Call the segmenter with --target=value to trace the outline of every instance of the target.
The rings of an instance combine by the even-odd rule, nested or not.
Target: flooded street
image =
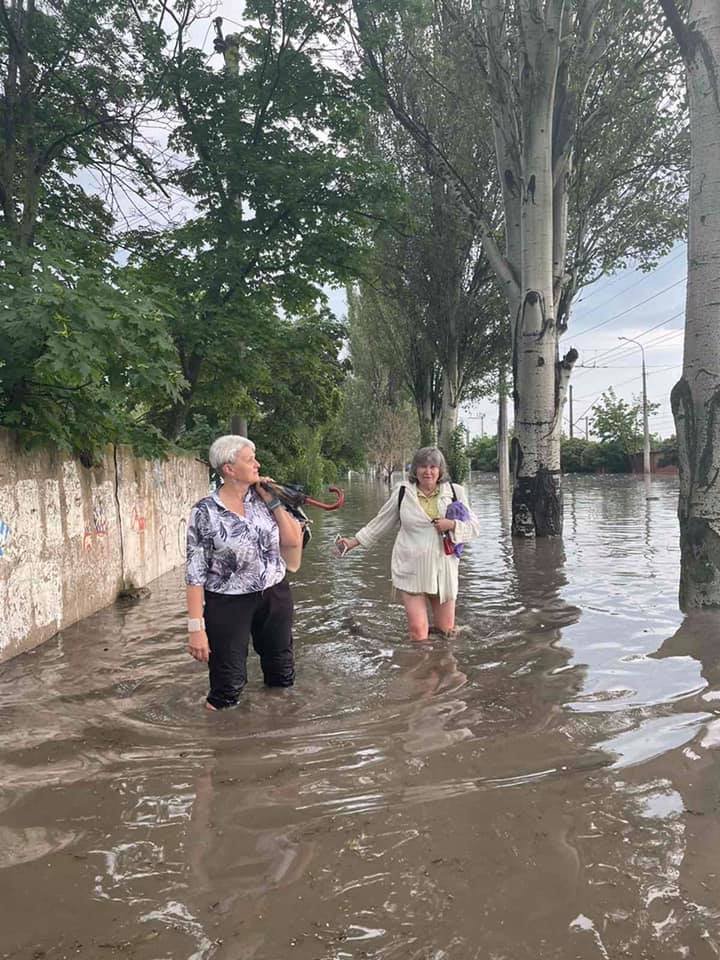
[[[512,544],[493,478],[480,475],[468,488],[485,533],[462,558],[457,638],[415,645],[405,639],[403,610],[391,600],[388,538],[379,549],[334,561],[330,549],[336,533],[351,534],[373,514],[386,495],[382,486],[350,483],[345,508],[333,515],[312,511],[315,533],[295,582],[297,678],[294,690],[264,690],[254,656],[240,708],[212,716],[203,709],[207,670],[187,657],[181,570],[153,583],[151,599],[104,609],[41,647],[0,666],[0,958],[171,960],[545,960],[711,958],[720,957],[720,763],[720,619],[707,615],[685,622],[678,611],[677,485],[671,480],[654,480],[650,500],[637,477],[565,479],[565,541]]]

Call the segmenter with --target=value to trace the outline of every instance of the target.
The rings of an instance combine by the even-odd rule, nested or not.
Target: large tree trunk
[[[535,72],[524,113],[526,121],[523,190],[521,220],[521,300],[515,321],[514,342],[514,361],[516,392],[515,428],[515,487],[513,493],[513,533],[520,536],[558,534],[562,531],[562,509],[558,431],[560,419],[557,415],[555,389],[555,370],[558,348],[553,282],[553,209],[554,199],[551,152],[552,104],[554,88],[554,70],[551,56],[539,54],[533,67]]]
[[[230,420],[229,428],[231,434],[247,437],[248,433],[248,427],[247,418],[240,414],[233,414]]]
[[[720,606],[720,5],[717,0],[690,0],[686,26],[672,0],[660,0],[681,47],[687,65],[691,140],[690,213],[688,255],[688,277],[683,372],[671,395],[677,433],[680,470],[679,516],[681,553],[680,605],[683,610]]]
[[[457,364],[449,363],[443,370],[442,402],[440,412],[438,438],[438,446],[447,454],[450,449],[452,435],[457,427],[459,407],[458,402],[458,375]]]
[[[427,369],[422,376],[413,392],[418,418],[420,437],[420,447],[429,446],[435,444],[437,433],[433,409],[433,374],[431,369]]]

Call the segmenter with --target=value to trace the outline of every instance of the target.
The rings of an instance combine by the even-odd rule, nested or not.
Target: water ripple
[[[133,960],[274,960],[290,955],[306,960],[466,960],[617,956],[705,956],[709,942],[720,942],[719,892],[714,861],[720,724],[720,621],[715,617],[681,619],[676,604],[678,573],[676,490],[671,481],[655,481],[651,501],[636,478],[565,478],[566,527],[564,540],[512,543],[493,477],[477,477],[469,486],[484,532],[462,560],[457,636],[416,646],[404,636],[404,618],[388,587],[389,543],[336,562],[330,553],[333,538],[361,526],[385,498],[383,487],[352,482],[343,512],[316,517],[315,534],[296,580],[298,684],[293,690],[267,691],[254,658],[240,707],[214,716],[202,709],[206,671],[186,657],[180,572],[152,583],[152,598],[134,606],[110,606],[27,655],[3,665],[0,682],[0,864],[7,890],[0,957],[127,956]]]

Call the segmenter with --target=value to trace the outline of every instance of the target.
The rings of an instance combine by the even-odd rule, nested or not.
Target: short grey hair
[[[439,467],[439,475],[438,482],[448,482],[450,478],[445,457],[439,448],[435,447],[423,447],[416,451],[413,458],[409,472],[409,479],[414,485],[418,483],[417,469],[422,466],[429,465]]]
[[[211,467],[219,474],[222,475],[222,466],[233,462],[238,452],[246,447],[248,447],[255,451],[255,444],[245,437],[238,435],[226,435],[218,438],[213,442],[209,449],[209,459]]]

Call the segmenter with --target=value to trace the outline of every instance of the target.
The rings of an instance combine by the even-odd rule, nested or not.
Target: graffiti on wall
[[[147,528],[145,502],[141,500],[138,500],[133,508],[131,519],[131,526],[134,531],[138,532],[144,532]]]
[[[108,535],[109,525],[104,502],[100,500],[95,500],[93,506],[93,521],[95,532],[99,537]]]
[[[0,558],[4,556],[4,552],[9,542],[11,533],[11,529],[9,525],[3,521],[0,520]]]
[[[185,520],[178,526],[180,515],[206,492],[206,471],[195,463],[176,459],[154,468],[120,451],[117,461],[106,460],[104,473],[90,474],[73,461],[36,452],[25,454],[10,436],[0,430],[0,461],[11,464],[19,479],[11,484],[0,482],[0,660],[36,645],[64,626],[104,606],[115,597],[120,573],[140,585],[180,564],[184,555]]]

